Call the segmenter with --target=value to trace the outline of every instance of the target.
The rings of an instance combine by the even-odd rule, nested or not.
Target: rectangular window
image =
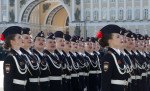
[[[94,20],[98,20],[98,11],[96,9],[94,12]]]
[[[127,19],[131,20],[132,16],[132,10],[130,9],[128,9],[127,14]]]
[[[115,10],[111,10],[110,13],[110,17],[111,19],[115,19]]]
[[[136,15],[135,19],[136,17],[136,19],[140,19],[140,9],[136,9],[135,13]]]
[[[102,19],[106,19],[107,17],[107,8],[103,8],[102,13]]]
[[[148,9],[144,9],[144,19],[148,19]]]
[[[7,19],[6,12],[7,14],[6,10],[2,10],[2,21],[7,21]]]
[[[87,9],[85,13],[86,17],[85,16],[86,20],[89,20],[90,18],[90,11],[88,10]]]
[[[119,19],[121,19],[122,21],[123,17],[123,10],[119,10]]]

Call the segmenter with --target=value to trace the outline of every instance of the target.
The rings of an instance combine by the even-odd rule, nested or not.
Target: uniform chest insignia
[[[132,63],[134,63],[133,59],[132,61],[131,59]]]
[[[5,64],[5,71],[6,73],[10,73],[10,64]]]
[[[26,64],[24,62],[20,62],[21,67],[22,66]]]
[[[117,64],[121,64],[121,61],[119,59],[117,62],[119,63]]]
[[[109,62],[105,61],[107,62],[104,62],[104,64],[103,68],[105,72],[107,72],[109,68]]]
[[[31,61],[32,63],[36,63],[36,61],[34,60]]]

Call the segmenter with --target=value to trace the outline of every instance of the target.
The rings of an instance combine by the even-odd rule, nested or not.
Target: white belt
[[[40,78],[40,82],[43,82],[50,81],[49,77],[43,77],[45,78]]]
[[[62,78],[65,78],[66,75],[62,75]]]
[[[120,85],[128,85],[128,81],[124,80],[111,80],[111,84]]]
[[[128,78],[128,82],[131,83],[131,78]]]
[[[141,76],[136,76],[136,79],[141,79]]]
[[[64,78],[68,79],[71,79],[71,76],[67,76]]]
[[[50,80],[62,80],[62,76],[50,76]]]
[[[147,76],[147,74],[146,73],[142,73],[142,76]]]
[[[80,72],[77,74],[83,76],[84,74],[84,72]]]
[[[150,71],[147,73],[150,74]]]
[[[89,76],[89,73],[84,73],[84,76]]]
[[[29,81],[32,82],[39,82],[39,78],[29,78]]]
[[[71,74],[71,77],[79,77],[78,74]]]
[[[97,73],[102,73],[102,71],[97,71]]]
[[[131,76],[131,79],[136,79],[136,76]]]
[[[89,71],[89,74],[97,74],[97,71]]]
[[[25,86],[27,82],[28,81],[24,80],[13,79],[13,83],[15,84],[24,85]]]

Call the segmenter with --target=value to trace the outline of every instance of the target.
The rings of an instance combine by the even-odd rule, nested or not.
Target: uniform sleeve
[[[109,54],[107,55],[105,55],[102,60],[102,67],[101,65],[102,69],[102,73],[101,82],[102,87],[101,91],[111,91],[111,79],[113,67],[113,62],[112,64],[113,59],[111,55]]]
[[[14,74],[13,76],[15,66],[13,57],[11,56],[7,56],[4,62],[4,67],[3,65],[4,69],[3,67],[4,75],[4,91],[13,91],[13,78]]]

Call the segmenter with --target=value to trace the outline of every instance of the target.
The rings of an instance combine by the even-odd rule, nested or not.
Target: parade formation
[[[4,48],[10,50],[9,53],[4,61],[4,91],[150,91],[150,37],[147,35],[136,34],[131,31],[113,24],[110,24],[103,27],[95,36],[91,37],[84,38],[79,36],[70,36],[69,34],[65,34],[61,31],[57,31],[54,33],[50,33],[46,36],[42,30],[34,38],[32,37],[30,28],[25,27],[13,26],[7,28],[1,35],[1,40],[4,41]]]

